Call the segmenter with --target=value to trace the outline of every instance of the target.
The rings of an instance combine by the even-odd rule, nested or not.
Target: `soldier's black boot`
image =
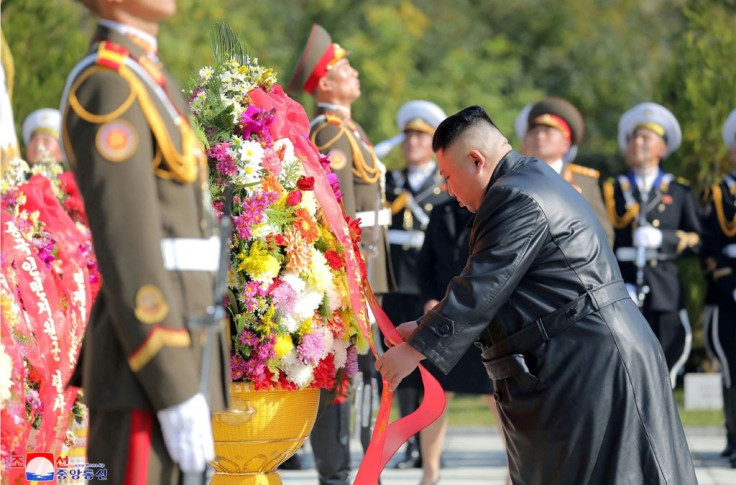
[[[732,435],[728,434],[727,437],[727,443],[720,455],[722,457],[730,457],[736,450],[736,446],[734,445],[734,441]]]
[[[736,451],[736,387],[732,386],[731,388],[724,387],[723,391],[724,399],[724,411],[726,424],[727,438],[727,443],[720,456],[728,457],[732,457]]]

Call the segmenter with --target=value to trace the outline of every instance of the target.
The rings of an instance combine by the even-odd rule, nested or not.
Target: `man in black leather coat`
[[[398,328],[407,341],[390,348],[377,362],[377,368],[393,388],[426,357],[444,372],[448,372],[476,339],[481,341],[484,364],[493,381],[506,439],[511,481],[515,484],[565,485],[662,484],[693,485],[697,482],[683,429],[672,397],[666,364],[660,345],[625,288],[616,261],[595,214],[579,193],[542,161],[515,153],[482,108],[474,105],[447,119],[438,127],[433,142],[441,174],[447,179],[449,192],[475,214],[470,237],[471,255],[463,272],[452,280],[442,301],[417,322],[406,322]]]

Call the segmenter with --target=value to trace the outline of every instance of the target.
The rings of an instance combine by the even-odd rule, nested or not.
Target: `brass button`
[[[435,187],[433,191],[433,192],[435,195],[439,195],[441,192],[441,191],[440,187]]]
[[[660,221],[657,219],[653,220],[652,223],[653,227],[655,227],[655,228],[660,226]]]
[[[659,262],[655,259],[653,260],[651,260],[650,263],[649,263],[651,267],[656,267],[658,263]]]
[[[659,204],[658,209],[660,213],[665,211],[666,207],[664,204]]]
[[[426,203],[424,207],[425,211],[430,212],[432,210],[433,206],[431,203]]]

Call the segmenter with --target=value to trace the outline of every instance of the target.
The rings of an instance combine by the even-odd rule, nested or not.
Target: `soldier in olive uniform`
[[[202,148],[185,115],[187,108],[179,90],[162,67],[156,53],[157,22],[174,14],[175,3],[156,0],[84,0],[84,4],[100,19],[88,53],[69,75],[62,102],[62,134],[65,151],[84,199],[103,282],[90,317],[79,371],[90,411],[88,462],[105,464],[111,484],[176,483],[181,473],[204,472],[207,461],[214,459],[210,412],[226,408],[229,367],[224,337],[216,344],[210,379],[209,404],[199,388],[201,351],[205,335],[187,325],[213,305],[213,272],[217,269],[219,241],[213,235],[211,208],[207,203],[206,162]]]
[[[736,109],[730,113],[723,127],[723,138],[729,150],[729,158],[734,171],[724,177],[720,183],[707,188],[704,198],[706,204],[703,209],[703,244],[700,256],[705,260],[706,276],[708,280],[711,303],[707,309],[705,327],[706,341],[721,365],[723,381],[724,411],[726,420],[727,444],[721,455],[730,458],[732,468],[736,468],[736,381],[736,375],[731,371],[736,370],[736,327],[732,318],[736,311]]]
[[[604,183],[604,197],[608,214],[615,231],[614,249],[625,281],[632,297],[637,302],[663,348],[673,387],[680,368],[684,365],[691,348],[691,332],[678,275],[677,259],[697,253],[700,247],[700,222],[692,193],[687,181],[665,172],[660,167],[661,160],[678,148],[681,140],[681,131],[676,118],[663,106],[653,103],[642,103],[625,112],[619,121],[618,134],[619,147],[624,152],[630,171]],[[639,213],[642,203],[645,207],[644,214]]]
[[[350,64],[345,49],[334,43],[325,29],[318,25],[314,25],[287,89],[294,94],[303,91],[314,96],[317,103],[317,114],[311,125],[310,138],[320,151],[330,157],[332,170],[338,175],[345,213],[352,218],[361,220],[362,236],[361,250],[367,266],[369,282],[374,293],[379,296],[394,290],[394,284],[385,229],[391,223],[391,211],[385,207],[383,184],[385,169],[363,129],[351,117],[351,105],[361,94],[358,73]],[[311,435],[311,440],[321,484],[348,484],[349,466],[349,403],[339,398],[318,417]],[[360,365],[363,376],[363,396],[371,396],[372,375],[375,371],[371,355],[360,357]],[[370,412],[360,414],[368,417],[368,422],[360,419],[361,439],[365,450],[370,440]],[[367,407],[372,405],[364,400],[361,405]],[[325,399],[330,393],[322,393]]]
[[[420,293],[418,259],[433,206],[450,200],[444,181],[439,174],[432,149],[432,138],[435,129],[446,116],[443,110],[433,103],[423,100],[413,100],[402,105],[396,114],[397,128],[401,134],[377,145],[377,153],[388,152],[393,146],[400,144],[406,165],[405,169],[391,171],[386,178],[386,197],[391,206],[392,223],[388,233],[392,263],[398,287],[397,291],[384,296],[383,309],[395,324],[411,320],[422,314],[424,301]],[[411,376],[403,381],[397,391],[401,416],[405,416],[418,409],[422,395],[422,386],[419,372],[415,371]],[[407,443],[404,458],[395,464],[399,468],[422,467],[421,453],[418,435],[414,435]]]
[[[606,234],[609,243],[613,245],[613,229],[607,216],[599,184],[600,174],[597,170],[572,163],[577,153],[577,149],[583,138],[584,126],[582,115],[570,102],[560,98],[549,97],[522,110],[516,120],[515,127],[517,136],[522,142],[522,154],[536,157],[544,161],[581,193],[593,209]]]

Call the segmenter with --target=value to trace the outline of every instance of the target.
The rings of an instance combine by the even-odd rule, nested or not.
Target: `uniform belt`
[[[615,250],[617,260],[620,262],[632,262],[636,261],[637,248],[633,247],[620,247]],[[669,254],[660,252],[655,249],[646,249],[646,261],[672,261],[676,259],[676,254]]]
[[[578,321],[608,305],[620,300],[631,299],[622,280],[617,280],[587,291],[562,307],[538,319],[511,335],[491,346],[481,346],[483,362],[490,377],[495,380],[503,379],[530,372],[523,353],[534,348],[558,335]]]
[[[216,235],[208,239],[186,238],[170,238],[162,239],[161,246],[165,269],[171,271],[208,271],[213,272],[217,271],[219,263],[220,242]]]
[[[722,250],[722,254],[725,256],[729,258],[736,259],[736,244],[730,244],[725,246]]]
[[[405,231],[407,230],[389,229],[388,234],[388,240],[391,245],[407,246],[413,248],[420,249],[423,244],[425,236],[424,232],[415,230]]]
[[[376,211],[362,211],[356,213],[354,219],[361,219],[360,223],[360,227],[372,227],[376,225]],[[390,208],[385,208],[378,211],[378,226],[390,226],[392,217]]]

